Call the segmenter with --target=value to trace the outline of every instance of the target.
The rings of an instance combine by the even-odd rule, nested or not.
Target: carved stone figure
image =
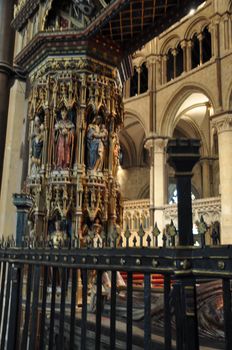
[[[102,247],[103,245],[103,238],[101,234],[103,229],[103,228],[99,219],[97,218],[94,223],[93,226],[94,237],[93,240],[93,246],[96,247]]]
[[[112,174],[115,178],[117,176],[117,172],[119,164],[120,150],[120,146],[119,139],[117,133],[113,133],[112,137],[113,147],[113,155],[112,170]]]
[[[56,221],[55,224],[55,230],[52,234],[51,236],[51,240],[53,244],[54,248],[58,248],[60,244],[62,245],[67,238],[65,233],[66,232],[62,231],[61,232],[60,221]]]
[[[29,238],[31,239],[35,239],[35,232],[34,223],[32,221],[28,220],[28,228]]]
[[[218,229],[215,227],[213,227],[212,232],[212,236],[211,234],[212,240],[213,245],[217,245],[220,244],[220,235]]]
[[[98,115],[94,118],[93,123],[89,124],[87,132],[87,168],[90,170],[98,171],[102,171],[103,167],[104,160],[105,150],[107,144],[107,140],[108,134],[107,130],[102,122],[102,117]]]
[[[55,125],[55,147],[54,158],[55,168],[58,169],[69,169],[72,163],[72,160],[74,148],[74,131],[75,127],[73,123],[68,119],[68,112],[66,107],[61,108],[61,115],[62,119],[58,121]]]
[[[31,173],[34,174],[38,173],[38,169],[39,170],[41,166],[42,152],[44,140],[44,126],[41,122],[40,118],[36,115],[34,122],[34,132],[32,133],[31,140]]]

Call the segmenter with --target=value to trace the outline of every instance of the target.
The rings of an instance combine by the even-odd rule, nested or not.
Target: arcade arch
[[[144,142],[146,135],[146,131],[142,124],[141,119],[135,114],[130,113],[126,111],[124,123],[124,128],[120,131],[119,138],[121,148],[120,163],[120,168],[117,175],[118,181],[121,187],[121,192],[124,199],[134,200],[149,197],[149,191],[146,190],[149,188],[149,156],[148,152],[144,147]]]

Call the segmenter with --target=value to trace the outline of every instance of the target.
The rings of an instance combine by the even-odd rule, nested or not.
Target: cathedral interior
[[[115,225],[124,230],[128,227],[135,235],[141,224],[147,233],[156,223],[162,232],[172,219],[177,227],[177,190],[173,169],[166,163],[166,145],[170,138],[195,138],[201,141],[201,161],[193,168],[192,188],[193,210],[193,231],[196,235],[197,245],[197,225],[202,215],[208,226],[207,241],[211,240],[212,230],[217,230],[222,243],[230,243],[231,215],[231,183],[232,171],[228,161],[230,157],[231,63],[231,10],[229,1],[192,1],[173,16],[164,22],[156,35],[158,21],[152,32],[149,28],[150,23],[164,11],[175,10],[175,0],[165,7],[159,6],[152,11],[150,2],[142,6],[142,20],[140,4],[126,4],[124,9],[118,8],[119,14],[106,24],[92,23],[98,11],[112,10],[107,1],[97,1],[93,4],[83,1],[58,2],[48,1],[34,1],[30,8],[26,1],[1,6],[1,117],[2,129],[1,152],[1,174],[0,231],[6,236],[14,234],[16,225],[16,209],[12,201],[12,194],[24,192],[34,198],[28,219],[35,235],[48,235],[53,231],[55,220],[61,221],[67,235],[90,229],[97,219],[107,232]],[[84,34],[85,40],[79,40],[85,27],[90,31]]]
[[[4,238],[16,236],[16,244],[23,241],[49,240],[56,249],[65,240],[78,240],[78,245],[86,247],[92,239],[94,247],[103,247],[105,239],[112,239],[124,246],[139,246],[142,239],[153,233],[155,246],[171,247],[178,243],[178,195],[176,173],[168,160],[168,146],[172,140],[200,140],[199,160],[194,166],[191,173],[192,226],[193,242],[196,247],[202,245],[202,229],[205,236],[203,245],[232,244],[232,216],[232,96],[232,4],[230,0],[93,0],[0,0],[0,121],[1,129],[0,150],[0,232]]]

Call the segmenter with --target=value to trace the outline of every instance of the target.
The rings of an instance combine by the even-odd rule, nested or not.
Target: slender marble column
[[[14,46],[14,31],[11,29],[10,24],[13,18],[13,8],[14,0],[0,0],[0,128],[1,132],[0,143],[0,187],[1,185],[3,164],[5,144],[7,122],[8,108],[10,88],[10,83],[12,71],[13,52]]]
[[[203,198],[207,198],[211,196],[211,184],[210,163],[210,159],[206,157],[201,159],[202,171],[202,180]]]
[[[156,222],[158,227],[161,231],[164,225],[163,214],[163,209],[165,201],[165,160],[166,156],[165,149],[167,143],[167,139],[165,137],[161,137],[156,135],[154,135],[147,139],[146,144],[146,148],[150,148],[150,154],[152,162],[151,161],[150,180],[150,211],[151,225],[154,226]],[[162,243],[158,241],[159,245]]]
[[[221,244],[232,244],[232,161],[231,163],[232,155],[232,113],[224,115],[219,116],[213,120],[217,129],[218,134],[219,156],[220,182],[221,204]]]

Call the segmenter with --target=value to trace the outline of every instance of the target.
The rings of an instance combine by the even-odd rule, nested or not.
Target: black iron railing
[[[123,240],[115,228],[109,237],[102,232],[100,237],[89,232],[81,249],[79,239],[63,242],[56,242],[56,247],[42,236],[34,241],[24,235],[27,216],[25,212],[30,206],[30,197],[14,195],[17,210],[16,248],[14,239],[0,242],[0,314],[1,350],[30,349],[79,349],[83,350],[94,349],[98,350],[109,349],[145,350],[156,349],[198,350],[200,345],[216,349],[232,350],[231,280],[232,276],[232,246],[205,247],[205,239],[201,240],[202,248],[187,246],[193,244],[191,199],[191,184],[192,168],[199,158],[199,140],[169,140],[167,151],[169,155],[168,161],[176,170],[178,196],[178,241],[181,247],[173,247],[177,242],[175,238],[177,233],[172,223],[168,231],[172,247],[155,248],[151,247],[152,243],[156,245],[159,232],[157,228],[145,239],[143,227],[138,232],[139,247],[129,247],[130,231],[126,230]],[[199,232],[204,239],[206,228],[202,219]],[[137,240],[132,243],[137,246]]]
[[[0,262],[1,268],[0,311],[1,349],[149,349],[199,349],[199,343],[217,349],[224,348],[228,350],[232,348],[231,282],[232,274],[232,246],[196,248],[191,247],[159,248],[73,248],[69,249],[39,248],[34,249],[5,247],[0,249]],[[125,278],[125,285],[118,285],[119,273]],[[206,320],[210,326],[210,316],[212,332],[205,325]],[[208,304],[209,312],[200,310]],[[156,285],[156,276],[162,279]],[[217,312],[212,316],[211,311],[217,308]],[[217,343],[218,334],[222,339]],[[140,317],[136,316],[139,311]]]

